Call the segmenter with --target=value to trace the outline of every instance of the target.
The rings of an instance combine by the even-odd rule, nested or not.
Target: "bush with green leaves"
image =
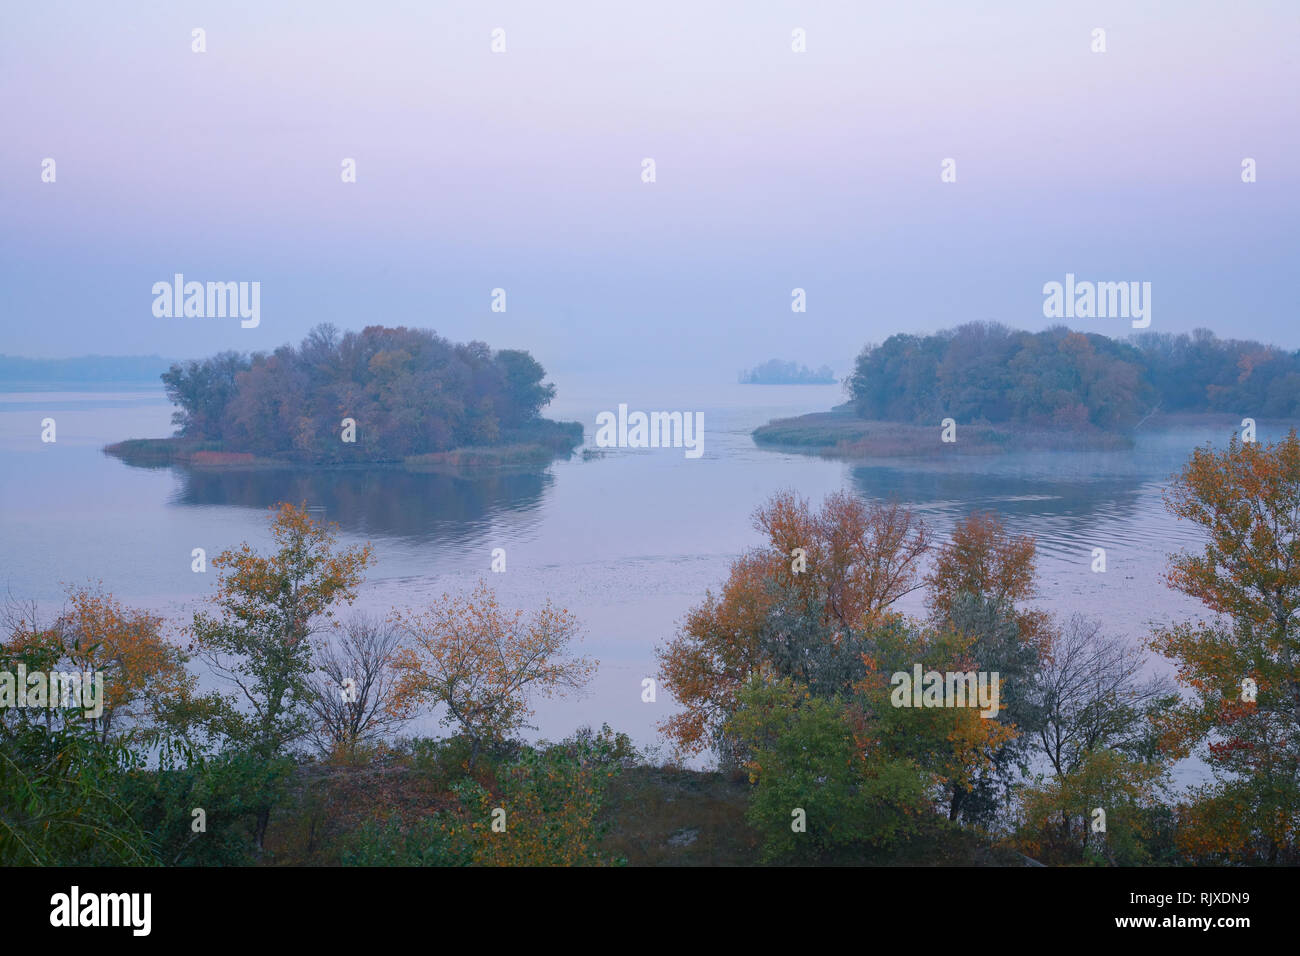
[[[138,756],[117,741],[103,741],[86,722],[47,727],[29,720],[0,727],[0,865],[83,866],[108,865],[150,865],[158,863],[154,842],[132,816],[128,798],[119,791],[124,777],[141,764]]]
[[[762,835],[764,859],[807,862],[836,862],[890,850],[920,831],[923,814],[930,814],[926,777],[911,759],[863,749],[850,704],[843,699],[818,697],[791,679],[768,682],[756,677],[740,694],[740,706],[729,724],[751,753],[751,779],[754,784],[747,820]]]
[[[186,866],[219,865],[248,865],[257,859],[256,839],[258,814],[264,807],[285,804],[295,764],[291,758],[280,756],[269,759],[247,751],[230,750],[209,756],[187,751],[179,760],[164,760],[160,769],[132,773],[122,783],[123,793],[131,800],[135,819],[152,837],[162,864]],[[202,809],[202,828],[195,810]]]
[[[447,788],[455,803],[412,822],[395,816],[365,823],[346,839],[341,857],[345,865],[456,866],[467,865],[592,865],[612,862],[600,851],[600,842],[608,826],[603,814],[609,781],[641,758],[628,737],[603,725],[599,732],[585,727],[557,744],[519,745],[511,757],[492,754],[476,766],[473,777],[459,764],[459,777]],[[464,755],[464,740],[452,738],[445,742],[413,741],[406,744],[420,770],[440,777],[451,770],[447,762]]]

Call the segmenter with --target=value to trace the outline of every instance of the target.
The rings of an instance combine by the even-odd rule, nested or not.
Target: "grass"
[[[1126,435],[1099,430],[1035,429],[1012,425],[957,425],[956,442],[942,442],[940,424],[920,425],[858,419],[845,404],[830,411],[771,421],[752,432],[754,440],[760,446],[845,460],[892,458],[934,458],[953,455],[990,455],[1027,451],[1083,451],[1118,450],[1132,447],[1132,440]]]
[[[625,859],[630,866],[692,866],[696,865],[749,866],[759,861],[759,836],[745,823],[749,786],[743,777],[735,778],[718,773],[646,766],[628,768],[614,781],[606,810],[611,826],[603,841],[603,849],[612,857]]]
[[[754,866],[763,864],[759,837],[745,819],[751,787],[743,775],[641,764],[626,768],[611,781],[602,816],[608,826],[599,847],[604,857],[631,866]],[[288,803],[273,814],[266,841],[268,865],[337,866],[350,834],[368,820],[396,817],[409,824],[456,803],[449,786],[465,772],[442,757],[423,760],[404,755],[357,765],[308,764],[300,768]],[[1028,858],[992,844],[973,830],[958,828],[937,817],[916,836],[888,855],[837,859],[838,865],[929,866],[1024,866]]]

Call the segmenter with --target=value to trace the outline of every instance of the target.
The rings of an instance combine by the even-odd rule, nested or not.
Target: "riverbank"
[[[847,460],[889,458],[927,458],[945,455],[996,455],[1014,451],[1108,451],[1129,449],[1133,445],[1131,437],[1099,430],[1083,431],[1023,428],[1005,425],[956,425],[951,434],[956,440],[944,441],[942,425],[915,425],[895,422],[869,421],[857,418],[847,404],[828,411],[772,421],[754,430],[752,434],[755,443],[761,447]]]
[[[929,458],[952,455],[991,455],[1031,451],[1121,451],[1133,448],[1136,431],[1114,432],[1101,429],[1033,428],[1012,424],[955,424],[954,441],[944,441],[942,424],[922,425],[859,419],[847,403],[827,411],[773,420],[751,432],[758,447],[844,460],[892,458]],[[1141,424],[1140,433],[1194,427],[1223,428],[1225,437],[1241,427],[1241,417],[1223,414],[1197,413],[1177,415],[1152,415]]]
[[[592,847],[603,860],[629,866],[761,866],[761,836],[745,819],[752,790],[742,775],[642,764],[625,768],[610,780],[598,821],[600,832]],[[348,861],[347,847],[355,843],[366,820],[382,819],[402,827],[414,826],[434,810],[456,805],[446,771],[399,764],[354,766],[308,765],[297,770],[289,799],[273,812],[266,840],[267,855],[260,865],[297,866],[335,866]],[[936,817],[918,822],[917,832],[889,852],[833,861],[839,864],[929,866],[1016,866],[1035,865],[1019,854]]]

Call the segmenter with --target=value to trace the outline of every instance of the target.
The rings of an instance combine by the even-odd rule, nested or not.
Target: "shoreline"
[[[200,471],[330,470],[393,469],[415,472],[463,471],[468,470],[531,469],[574,456],[584,442],[581,423],[544,420],[529,428],[515,430],[506,441],[490,445],[463,446],[441,451],[391,458],[348,461],[315,461],[263,455],[226,449],[223,442],[176,437],[129,439],[102,446],[101,452],[131,467],[152,468],[180,467]]]
[[[847,402],[828,411],[772,420],[750,433],[757,447],[840,460],[930,458],[955,455],[997,455],[1030,451],[1098,452],[1134,449],[1136,435],[1200,426],[1225,428],[1225,435],[1240,428],[1242,418],[1224,413],[1154,414],[1144,421],[1140,429],[1122,432],[1022,426],[1014,424],[956,424],[956,441],[943,442],[941,424],[923,425],[856,418]],[[1287,420],[1282,423],[1294,427],[1297,423]]]

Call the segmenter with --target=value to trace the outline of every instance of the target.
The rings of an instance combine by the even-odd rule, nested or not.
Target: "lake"
[[[1033,453],[881,464],[837,462],[757,448],[749,432],[771,419],[824,410],[843,400],[840,386],[743,386],[657,387],[621,384],[562,392],[547,415],[585,423],[587,447],[593,447],[596,415],[625,401],[631,409],[702,411],[705,453],[694,460],[679,449],[611,449],[587,461],[580,454],[532,473],[464,478],[382,469],[197,473],[130,467],[100,451],[113,440],[170,435],[170,409],[160,388],[93,392],[0,392],[0,587],[56,611],[64,584],[100,580],[119,599],[184,622],[212,588],[214,576],[190,571],[191,549],[204,547],[209,557],[242,541],[266,545],[266,509],[280,500],[305,501],[339,524],[343,543],[372,542],[377,557],[356,606],[370,610],[412,606],[487,578],[507,606],[535,607],[548,597],[574,612],[585,626],[584,654],[600,659],[600,670],[582,698],[539,703],[538,734],[555,740],[584,723],[607,723],[645,745],[659,741],[655,725],[675,708],[666,692],[643,704],[641,679],[655,674],[653,647],[667,640],[687,611],[726,578],[731,559],[758,541],[749,516],[771,493],[788,487],[815,500],[843,487],[868,497],[897,497],[913,505],[942,533],[970,509],[994,509],[1013,532],[1033,534],[1039,543],[1041,606],[1059,613],[1083,612],[1136,642],[1156,623],[1193,616],[1200,607],[1162,584],[1169,551],[1198,545],[1198,532],[1164,512],[1160,488],[1197,444],[1229,437],[1208,427],[1146,435],[1132,452]],[[57,421],[57,443],[41,443],[41,419]],[[492,549],[506,549],[507,572],[490,573]],[[1106,548],[1107,573],[1091,572],[1093,547]],[[903,611],[920,612],[920,592],[902,602]],[[1183,766],[1180,779],[1197,779],[1200,771]],[[434,731],[432,718],[410,728]],[[1261,425],[1260,440],[1277,437]]]

